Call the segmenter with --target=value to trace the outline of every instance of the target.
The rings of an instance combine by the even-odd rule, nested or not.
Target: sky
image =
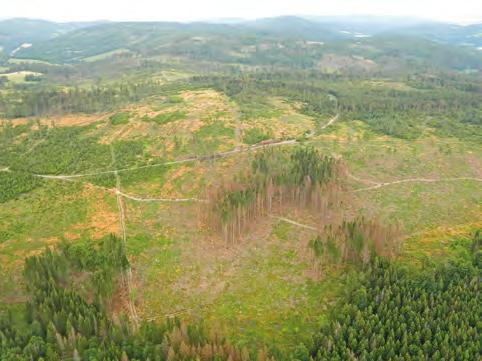
[[[82,21],[101,20],[128,21],[187,21],[226,18],[242,18],[251,19],[284,15],[362,15],[415,17],[464,24],[478,22],[482,22],[482,0],[321,0],[0,0],[0,18],[19,17],[37,18],[58,21]]]

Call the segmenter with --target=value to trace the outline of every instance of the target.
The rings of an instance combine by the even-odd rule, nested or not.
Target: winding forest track
[[[295,139],[291,139],[289,140],[277,140],[270,143],[260,143],[246,147],[236,147],[235,149],[228,151],[210,154],[211,155],[196,156],[183,159],[153,164],[149,164],[141,166],[96,172],[67,175],[59,175],[35,174],[35,176],[41,177],[47,179],[69,179],[86,177],[127,172],[132,171],[149,168],[166,166],[192,162],[201,161],[205,161],[226,158],[241,153],[287,145],[292,145],[300,143]],[[339,114],[337,114],[329,120],[321,129],[324,129],[331,125],[339,118]]]
[[[175,203],[188,202],[206,202],[206,200],[192,197],[190,198],[164,198],[144,197],[130,194],[120,191],[116,188],[110,188],[97,185],[89,182],[85,182],[79,181],[80,183],[85,184],[106,192],[122,196],[123,197],[134,201],[145,202],[171,202]],[[56,177],[41,175],[34,175],[37,177],[41,178],[61,181],[76,182],[76,180],[71,178],[60,177]]]
[[[347,177],[348,177],[356,181],[367,184],[380,185],[381,183],[367,179],[364,179],[357,177],[350,173],[347,173]]]
[[[444,178],[435,179],[425,178],[411,178],[405,179],[389,182],[381,182],[379,183],[367,180],[363,180],[353,176],[351,178],[361,181],[366,182],[370,182],[375,185],[371,186],[354,190],[353,192],[357,192],[368,191],[373,190],[392,185],[406,183],[426,183],[447,182],[467,180],[472,181],[482,182],[482,178],[470,177],[466,177]]]
[[[337,121],[339,117],[339,113],[337,114],[329,120],[326,124],[319,128],[320,130],[324,130],[325,129],[331,125],[336,121]]]
[[[118,191],[115,192],[119,195],[120,195],[125,198],[136,201],[143,202],[171,202],[175,203],[188,202],[206,202],[206,200],[195,198],[145,198],[131,195]]]

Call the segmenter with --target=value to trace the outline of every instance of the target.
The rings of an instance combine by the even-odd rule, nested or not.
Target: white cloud
[[[231,18],[256,18],[291,14],[300,15],[371,15],[410,16],[463,23],[482,21],[482,2],[478,0],[334,0],[327,1],[323,0],[13,0],[0,0],[0,8],[2,12],[2,17],[20,17],[41,18],[59,21],[77,21],[103,19],[116,20],[133,20],[160,21],[164,20],[183,21],[226,17]]]

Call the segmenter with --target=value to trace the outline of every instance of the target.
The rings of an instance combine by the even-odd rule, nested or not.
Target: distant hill
[[[161,22],[130,22],[91,24],[61,24],[49,23],[43,24],[43,31],[31,47],[19,49],[14,56],[18,58],[38,59],[58,63],[74,63],[89,59],[104,59],[111,54],[131,53],[146,57],[165,55],[197,60],[258,65],[294,65],[306,68],[315,67],[325,54],[340,54],[345,57],[358,57],[357,62],[373,61],[377,64],[401,67],[428,64],[443,68],[461,70],[482,68],[482,52],[474,48],[481,46],[481,25],[461,27],[449,24],[400,19],[391,21],[361,18],[306,18],[287,16],[228,24],[199,22],[189,23]]]
[[[429,40],[452,44],[469,46],[478,48],[482,46],[482,24],[476,24],[464,26],[456,24],[446,23],[413,18],[395,17],[359,16],[337,16],[328,17],[309,17],[306,18],[321,25],[328,27],[334,31],[342,32],[347,35],[365,34],[370,35],[396,35],[420,37]]]
[[[0,21],[0,45],[6,53],[9,53],[23,44],[34,44],[54,38],[83,27],[91,26],[97,23],[89,22],[83,23],[79,22],[65,23],[59,23],[42,20],[18,18],[1,20]]]
[[[410,28],[422,24],[433,23],[425,20],[403,17],[390,17],[368,16],[307,16],[306,19],[322,24],[331,28],[336,31],[362,32],[372,35],[378,34],[399,29]]]
[[[239,34],[239,29],[229,25],[220,24],[198,23],[142,22],[123,22],[121,23],[109,23],[76,30],[44,42],[36,44],[28,49],[23,49],[16,54],[18,58],[33,58],[56,62],[77,62],[85,58],[122,48],[148,55],[158,53],[166,48],[177,49],[189,52],[190,47],[198,47],[208,41],[217,40],[221,45],[226,41],[224,39],[229,36]]]
[[[465,26],[450,24],[437,23],[439,24],[424,24],[404,29],[398,33],[414,36],[422,37],[428,39],[444,43],[454,44],[478,48],[482,48],[482,24],[477,24]]]
[[[284,37],[299,38],[309,40],[326,40],[340,38],[340,35],[328,26],[323,24],[300,17],[290,16],[281,16],[283,17],[268,18],[245,22],[243,25],[262,34],[269,35],[275,35]]]

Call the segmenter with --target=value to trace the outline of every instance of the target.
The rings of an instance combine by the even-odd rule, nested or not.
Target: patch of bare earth
[[[368,70],[372,70],[378,66],[373,60],[365,58],[358,56],[348,56],[333,54],[325,54],[319,62],[317,66],[323,70],[332,71],[340,71],[349,69]]]
[[[86,184],[82,192],[82,197],[86,197],[92,201],[92,207],[89,213],[89,217],[86,222],[75,225],[72,228],[72,233],[68,232],[64,234],[64,237],[70,233],[70,238],[73,239],[80,237],[75,235],[74,231],[80,232],[87,231],[89,236],[93,239],[98,239],[110,234],[119,234],[119,225],[118,212],[114,209],[111,208],[105,199],[105,192],[102,191],[89,184]]]
[[[474,176],[478,178],[482,178],[482,158],[468,152],[464,154],[464,156],[465,162],[468,164],[473,172]]]
[[[77,114],[73,115],[51,116],[49,117],[41,118],[38,120],[34,120],[31,118],[19,118],[8,121],[14,126],[27,124],[32,123],[32,130],[38,130],[38,124],[43,125],[50,127],[59,126],[59,127],[80,126],[88,125],[96,122],[103,119],[103,115],[93,114],[94,115],[86,114]]]

